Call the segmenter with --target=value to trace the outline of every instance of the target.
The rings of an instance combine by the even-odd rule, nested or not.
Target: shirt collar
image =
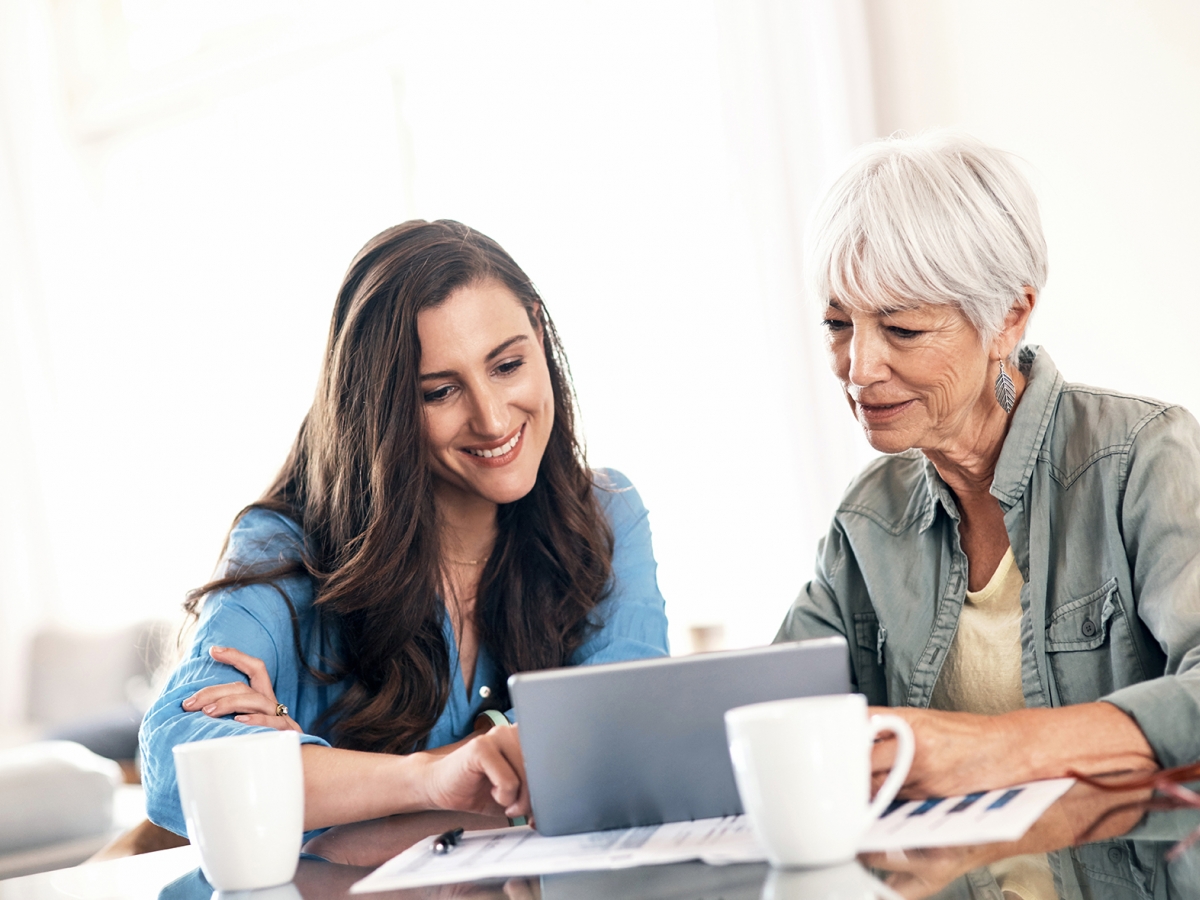
[[[1038,345],[1029,345],[1021,349],[1019,360],[1020,368],[1027,380],[1025,389],[1013,414],[996,467],[990,492],[1007,508],[1011,508],[1023,494],[1035,464],[1064,382],[1048,353]],[[932,462],[925,458],[924,471],[929,500],[921,520],[920,531],[925,532],[935,521],[939,504],[957,522],[959,515],[952,493],[938,473]]]
[[[952,493],[939,474],[931,461],[926,456],[923,461],[925,482],[928,494],[928,501],[920,522],[919,531],[924,532],[932,526],[936,518],[939,504],[956,523],[960,517]]]

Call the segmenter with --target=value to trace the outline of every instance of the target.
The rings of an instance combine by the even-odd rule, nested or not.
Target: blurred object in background
[[[722,650],[727,648],[725,627],[721,624],[702,624],[690,626],[688,630],[689,644],[688,653],[702,653]]]
[[[166,659],[175,630],[165,621],[149,621],[107,633],[57,628],[44,629],[33,637],[27,722],[43,738],[78,742],[100,756],[122,762],[133,780],[138,780],[132,764],[137,755],[137,731],[146,708],[154,697],[156,676]]]
[[[100,757],[79,744],[63,741],[42,741],[0,751],[0,879],[74,865],[84,861],[112,839],[115,829],[114,805],[122,779],[121,768],[113,761]]]
[[[163,621],[149,621],[112,631],[97,632],[47,627],[33,636],[29,658],[27,718],[21,726],[0,729],[0,769],[0,879],[79,864],[146,816],[137,763],[137,734],[141,719],[158,686],[158,679],[170,658],[177,627]]]

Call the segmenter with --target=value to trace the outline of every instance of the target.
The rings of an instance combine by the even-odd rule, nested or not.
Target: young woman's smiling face
[[[426,432],[440,502],[469,503],[480,499],[500,505],[522,498],[533,488],[554,420],[554,397],[541,336],[517,297],[498,281],[490,280],[467,285],[453,292],[441,305],[418,313],[418,331],[421,348],[420,376],[424,402]]]

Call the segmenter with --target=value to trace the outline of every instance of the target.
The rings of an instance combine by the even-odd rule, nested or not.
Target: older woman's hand
[[[916,744],[914,760],[901,795],[908,798],[942,797],[998,788],[1034,780],[1068,776],[1073,772],[1092,774],[1117,771],[1153,770],[1159,765],[1138,724],[1118,708],[1103,701],[1054,709],[1025,709],[994,716],[906,707],[872,709],[903,717],[913,729]],[[872,790],[879,788],[889,771],[895,756],[896,740],[886,735],[875,744],[872,756]]]
[[[181,705],[185,711],[201,711],[210,717],[217,718],[233,715],[236,721],[246,724],[273,728],[277,730],[292,730],[303,733],[303,729],[287,714],[287,710],[278,703],[268,672],[263,661],[232,648],[213,646],[209,652],[214,660],[229,665],[249,677],[249,684],[239,681],[204,688],[184,700]]]
[[[871,712],[893,714],[905,719],[912,728],[915,740],[914,760],[901,793],[902,797],[921,798],[935,796],[950,796],[1009,785],[1021,779],[1014,775],[1010,757],[1002,757],[1009,763],[997,769],[989,764],[989,749],[998,743],[996,717],[904,707],[900,708],[872,708]],[[896,740],[890,733],[884,733],[876,743],[872,755],[872,791],[877,790],[890,771],[895,756]]]

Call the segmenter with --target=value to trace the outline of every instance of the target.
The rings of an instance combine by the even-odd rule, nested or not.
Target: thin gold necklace
[[[489,557],[485,557],[477,560],[459,560],[450,558],[446,558],[447,562],[448,562],[460,565],[472,566],[476,566],[486,562]]]

